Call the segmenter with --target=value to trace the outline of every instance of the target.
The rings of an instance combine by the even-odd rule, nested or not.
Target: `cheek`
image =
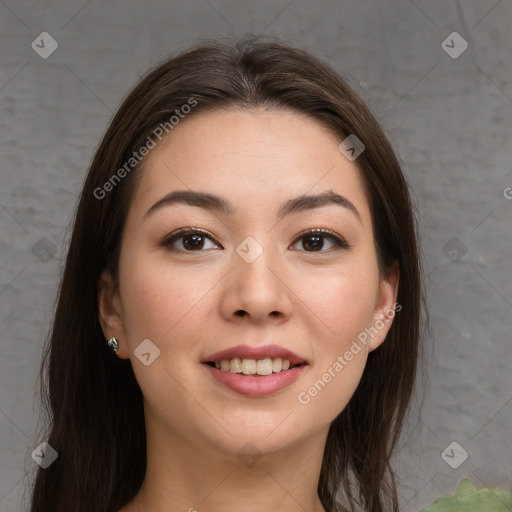
[[[331,422],[343,411],[353,395],[360,381],[367,358],[366,350],[361,350],[357,355],[353,355],[350,361],[346,360],[344,355],[334,356],[330,362],[311,376],[305,388],[300,391],[297,397],[298,406],[310,415],[316,423],[323,425]]]
[[[303,290],[313,290],[304,293],[304,301],[327,337],[325,347],[326,352],[339,351],[363,330],[372,322],[378,287],[378,272],[368,271],[368,266],[360,265],[349,268],[343,268],[336,272],[331,270],[316,281],[316,287],[311,286],[313,282],[310,277],[305,279]]]
[[[314,345],[314,363],[307,381],[307,387],[301,390],[302,394],[297,397],[301,406],[312,405],[321,421],[332,421],[346,406],[356,389],[365,367],[368,355],[368,349],[364,340],[365,331],[372,323],[376,296],[378,288],[378,272],[367,271],[371,262],[364,261],[360,265],[325,276],[319,283],[319,287],[315,293],[310,293],[305,301],[310,311],[311,328],[316,324],[319,342]]]
[[[305,382],[305,387],[301,389],[297,399],[301,407],[309,406],[315,411],[312,415],[318,423],[323,424],[328,423],[335,419],[347,405],[354,393],[359,383],[365,367],[368,355],[368,349],[366,344],[360,341],[359,337],[370,324],[373,310],[372,303],[367,294],[357,298],[353,295],[348,294],[349,288],[344,289],[324,297],[325,304],[324,317],[329,326],[328,335],[318,338],[322,342],[315,344],[314,363]],[[356,287],[353,291],[361,293],[361,289]]]
[[[121,282],[124,283],[122,291],[123,303],[123,319],[130,344],[139,343],[143,338],[155,339],[157,344],[162,344],[166,338],[178,332],[180,328],[194,320],[201,308],[201,302],[205,297],[206,292],[212,289],[219,278],[214,271],[206,272],[194,271],[172,268],[159,258],[153,259],[141,253],[133,253],[120,263]]]

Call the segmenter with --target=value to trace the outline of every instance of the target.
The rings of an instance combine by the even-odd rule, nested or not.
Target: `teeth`
[[[265,358],[265,359],[257,361],[256,373],[259,375],[268,375],[272,374],[273,370],[272,360],[269,358]]]
[[[255,374],[264,376],[290,369],[290,361],[286,359],[276,358],[266,358],[259,360],[234,358],[230,360],[229,359],[218,362],[215,362],[215,368],[234,373],[242,373],[246,375],[255,375]]]
[[[241,365],[242,369],[242,373],[246,374],[247,375],[255,374],[257,369],[257,365],[256,360],[252,359],[243,359]]]
[[[272,360],[272,371],[278,373],[276,372],[280,372],[282,369],[282,363],[283,363],[282,359],[278,358],[276,358]]]
[[[234,373],[242,373],[242,367],[240,358],[235,358],[230,361],[229,370],[230,371]]]

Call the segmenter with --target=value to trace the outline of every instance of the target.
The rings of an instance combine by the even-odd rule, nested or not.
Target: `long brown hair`
[[[235,42],[224,40],[202,41],[186,52],[168,59],[145,76],[125,99],[110,124],[94,156],[79,199],[52,327],[44,348],[40,377],[40,394],[47,421],[44,438],[60,455],[47,469],[38,468],[31,496],[31,512],[115,512],[134,497],[143,482],[146,466],[146,442],[142,394],[129,361],[116,358],[107,345],[98,319],[97,280],[103,270],[109,269],[116,280],[122,230],[143,158],[133,169],[125,165],[161,125],[171,130],[169,119],[193,98],[196,103],[189,116],[213,109],[266,107],[289,109],[309,115],[339,134],[340,140],[353,133],[366,145],[357,161],[370,202],[379,267],[382,276],[394,261],[399,263],[400,277],[397,301],[401,307],[383,344],[369,355],[362,379],[349,403],[330,426],[317,490],[325,510],[332,510],[338,492],[352,509],[370,512],[398,511],[397,489],[390,459],[399,436],[414,386],[419,352],[423,300],[415,216],[406,181],[389,141],[369,109],[339,74],[326,64],[306,52],[272,38],[253,36]],[[113,181],[113,175],[124,166],[123,178]]]

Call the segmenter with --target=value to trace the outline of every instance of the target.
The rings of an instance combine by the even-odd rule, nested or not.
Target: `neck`
[[[317,493],[317,489],[327,431],[318,432],[308,439],[271,453],[258,453],[261,457],[242,457],[238,449],[231,454],[220,452],[217,446],[195,445],[175,432],[164,431],[163,426],[147,422],[146,428],[147,444],[147,462],[145,478],[139,493],[119,512],[165,512],[171,511],[204,512],[238,512],[242,509],[247,512],[325,512]],[[245,441],[236,445],[244,446]]]

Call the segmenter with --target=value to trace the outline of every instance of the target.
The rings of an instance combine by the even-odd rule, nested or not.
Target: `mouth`
[[[278,345],[273,344],[262,346],[237,345],[210,355],[201,361],[202,365],[216,382],[228,388],[238,394],[254,398],[262,398],[274,395],[292,385],[306,371],[309,364],[305,359],[290,350]]]
[[[236,357],[231,359],[225,359],[214,361],[207,361],[205,364],[222,371],[250,376],[261,377],[267,376],[273,374],[285,372],[301,366],[305,366],[306,362],[300,362],[295,364],[291,364],[290,360],[277,357],[272,358],[268,357],[261,359],[243,358]]]

